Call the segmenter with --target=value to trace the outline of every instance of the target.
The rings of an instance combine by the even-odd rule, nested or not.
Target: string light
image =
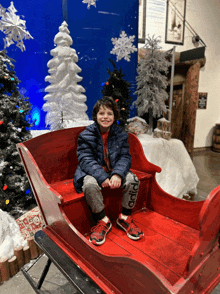
[[[7,206],[9,204],[10,200],[7,199],[5,202]]]
[[[118,102],[119,100],[120,99],[116,99],[115,102]]]
[[[3,189],[4,191],[8,188],[7,185],[4,185]]]
[[[0,121],[0,125],[4,124],[3,123],[3,121]]]
[[[106,82],[106,85],[109,85],[109,82]]]
[[[104,86],[105,84],[106,83],[102,83],[101,86]]]

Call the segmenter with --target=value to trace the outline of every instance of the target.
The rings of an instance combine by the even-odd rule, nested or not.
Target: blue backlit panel
[[[111,64],[108,59],[112,58],[118,68],[122,68],[126,80],[130,82],[132,86],[132,92],[135,92],[135,80],[137,64],[137,52],[131,54],[131,59],[129,63],[123,59],[116,63],[116,55],[109,54],[113,47],[111,38],[118,38],[123,30],[128,36],[135,35],[136,37],[133,44],[137,47],[138,35],[138,0],[100,0],[96,2],[96,7],[92,6],[87,10],[87,4],[82,3],[82,0],[67,1],[57,0],[14,0],[14,5],[20,18],[25,20],[27,29],[34,39],[24,40],[26,51],[22,52],[19,48],[13,45],[7,48],[7,55],[15,60],[15,72],[21,82],[19,86],[21,94],[28,96],[33,106],[31,113],[32,120],[37,120],[33,129],[45,129],[45,113],[42,109],[44,102],[43,98],[45,94],[44,90],[49,84],[43,81],[48,74],[47,62],[51,59],[50,50],[54,48],[54,38],[63,20],[67,21],[71,36],[73,40],[72,48],[76,50],[79,60],[77,64],[83,71],[79,74],[84,79],[80,83],[86,90],[88,113],[90,120],[92,116],[92,109],[97,99],[101,99],[101,93],[102,85],[108,78],[107,68],[113,69]],[[4,34],[0,31],[0,43],[2,50],[4,47]],[[2,0],[1,5],[5,8],[9,7],[11,1]],[[132,109],[131,116],[135,114]]]

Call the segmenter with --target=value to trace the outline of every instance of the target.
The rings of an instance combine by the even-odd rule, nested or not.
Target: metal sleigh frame
[[[88,240],[90,230],[94,223],[83,193],[77,194],[73,185],[73,175],[78,163],[76,153],[78,134],[85,129],[81,127],[52,132],[16,145],[22,160],[38,205],[46,225],[43,230],[35,234],[35,241],[50,259],[37,285],[33,285],[38,293],[52,261],[74,286],[82,293],[131,294],[153,293],[174,294],[210,294],[220,281],[220,252],[219,248],[220,206],[220,186],[216,187],[208,196],[205,201],[192,202],[176,198],[162,190],[156,182],[155,173],[161,171],[160,167],[152,164],[145,157],[140,141],[133,134],[129,134],[129,143],[132,160],[131,170],[136,174],[140,181],[140,185],[138,197],[133,214],[133,218],[145,233],[145,238],[136,242],[127,238],[126,234],[116,227],[115,221],[121,209],[121,195],[122,189],[116,189],[113,194],[111,189],[103,189],[106,212],[112,221],[113,227],[102,246],[94,246]],[[28,273],[24,273],[29,280]]]
[[[34,290],[38,294],[42,294],[44,293],[41,288],[50,268],[52,262],[60,271],[66,278],[73,287],[78,290],[78,293],[91,294],[104,294],[104,292],[96,285],[94,281],[89,278],[62,250],[62,249],[55,244],[41,229],[35,235],[35,241],[42,250],[47,257],[48,258],[44,268],[43,269],[40,277],[38,281],[39,282],[35,282],[31,276],[28,271],[41,259],[43,255],[38,257],[33,265],[27,269],[24,267],[20,268],[23,274]]]

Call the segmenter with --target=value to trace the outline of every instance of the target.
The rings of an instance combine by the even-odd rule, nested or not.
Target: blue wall
[[[77,0],[71,1],[63,0],[14,0],[14,5],[17,10],[17,15],[26,21],[27,29],[35,39],[23,40],[27,50],[23,52],[18,48],[14,44],[7,48],[7,54],[12,58],[16,60],[15,67],[16,74],[21,81],[19,87],[21,92],[30,98],[30,102],[33,104],[32,117],[37,119],[37,124],[33,129],[45,129],[45,112],[41,109],[44,102],[43,98],[45,94],[44,89],[48,84],[44,80],[48,73],[47,62],[51,59],[50,50],[54,48],[54,36],[58,33],[58,29],[64,19],[67,21],[73,43],[71,47],[75,49],[79,58],[78,66],[82,69],[80,76],[84,78],[80,84],[86,89],[88,112],[89,118],[91,119],[93,106],[97,99],[101,99],[101,84],[107,80],[109,76],[107,72],[107,68],[112,69],[112,64],[108,61],[109,57],[115,61],[118,68],[122,68],[126,80],[130,82],[132,86],[132,94],[135,90],[135,81],[137,62],[137,52],[131,54],[131,59],[129,63],[123,59],[116,63],[116,55],[109,54],[113,47],[111,38],[118,38],[123,29],[129,37],[131,34],[136,36],[134,44],[137,48],[138,34],[138,0],[97,0],[96,9],[93,5],[87,10],[87,4],[82,3],[82,0]],[[1,5],[5,8],[9,7],[11,1],[2,0]],[[0,43],[3,50],[4,45],[3,40],[4,34],[0,32]],[[135,115],[135,110],[132,110],[131,116]],[[134,101],[137,96],[133,96]]]

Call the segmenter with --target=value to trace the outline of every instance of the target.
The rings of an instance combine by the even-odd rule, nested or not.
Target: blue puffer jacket
[[[100,186],[109,176],[108,173],[103,169],[104,155],[103,141],[100,134],[100,130],[97,123],[95,121],[93,124],[87,127],[83,132],[79,134],[78,140],[77,155],[79,163],[74,176],[74,184],[75,188],[78,193],[82,192],[83,179],[86,175],[90,175],[94,177]],[[111,166],[113,170],[111,175],[116,174],[120,175],[123,179],[129,170],[131,166],[131,156],[129,152],[128,135],[127,133],[123,131],[116,125],[112,125],[110,129],[108,141],[108,149],[110,161]]]

